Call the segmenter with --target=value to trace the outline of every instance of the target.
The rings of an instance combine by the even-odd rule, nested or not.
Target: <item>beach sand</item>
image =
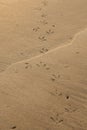
[[[86,8],[87,2],[86,0],[48,0],[11,0],[0,0],[0,130],[8,130],[12,129],[21,130],[87,130],[87,44],[87,6]]]

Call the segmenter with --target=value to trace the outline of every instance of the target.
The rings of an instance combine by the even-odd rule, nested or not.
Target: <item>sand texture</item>
[[[9,130],[13,129],[18,130],[87,130],[87,0],[23,0],[0,0],[0,130]]]

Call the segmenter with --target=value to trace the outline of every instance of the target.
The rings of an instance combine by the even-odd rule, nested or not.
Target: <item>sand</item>
[[[21,130],[87,130],[87,67],[87,6],[86,8],[87,2],[86,0],[48,0],[11,0],[0,0],[0,130],[8,130],[12,129]]]

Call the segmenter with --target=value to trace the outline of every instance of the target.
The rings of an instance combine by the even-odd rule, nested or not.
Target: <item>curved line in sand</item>
[[[31,61],[37,58],[41,57],[45,55],[53,52],[63,48],[66,47],[71,46],[74,41],[80,34],[84,32],[87,28],[85,28],[85,29],[75,34],[75,35],[71,41],[71,42],[65,45],[57,47],[42,54],[34,56],[34,57],[23,60],[16,62],[8,66],[6,70],[10,68],[14,65],[22,63]]]

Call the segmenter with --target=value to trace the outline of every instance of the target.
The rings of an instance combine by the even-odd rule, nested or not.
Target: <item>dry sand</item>
[[[47,0],[10,0],[0,0],[0,130],[8,130],[12,129],[21,130],[87,130],[87,44],[87,0]]]

